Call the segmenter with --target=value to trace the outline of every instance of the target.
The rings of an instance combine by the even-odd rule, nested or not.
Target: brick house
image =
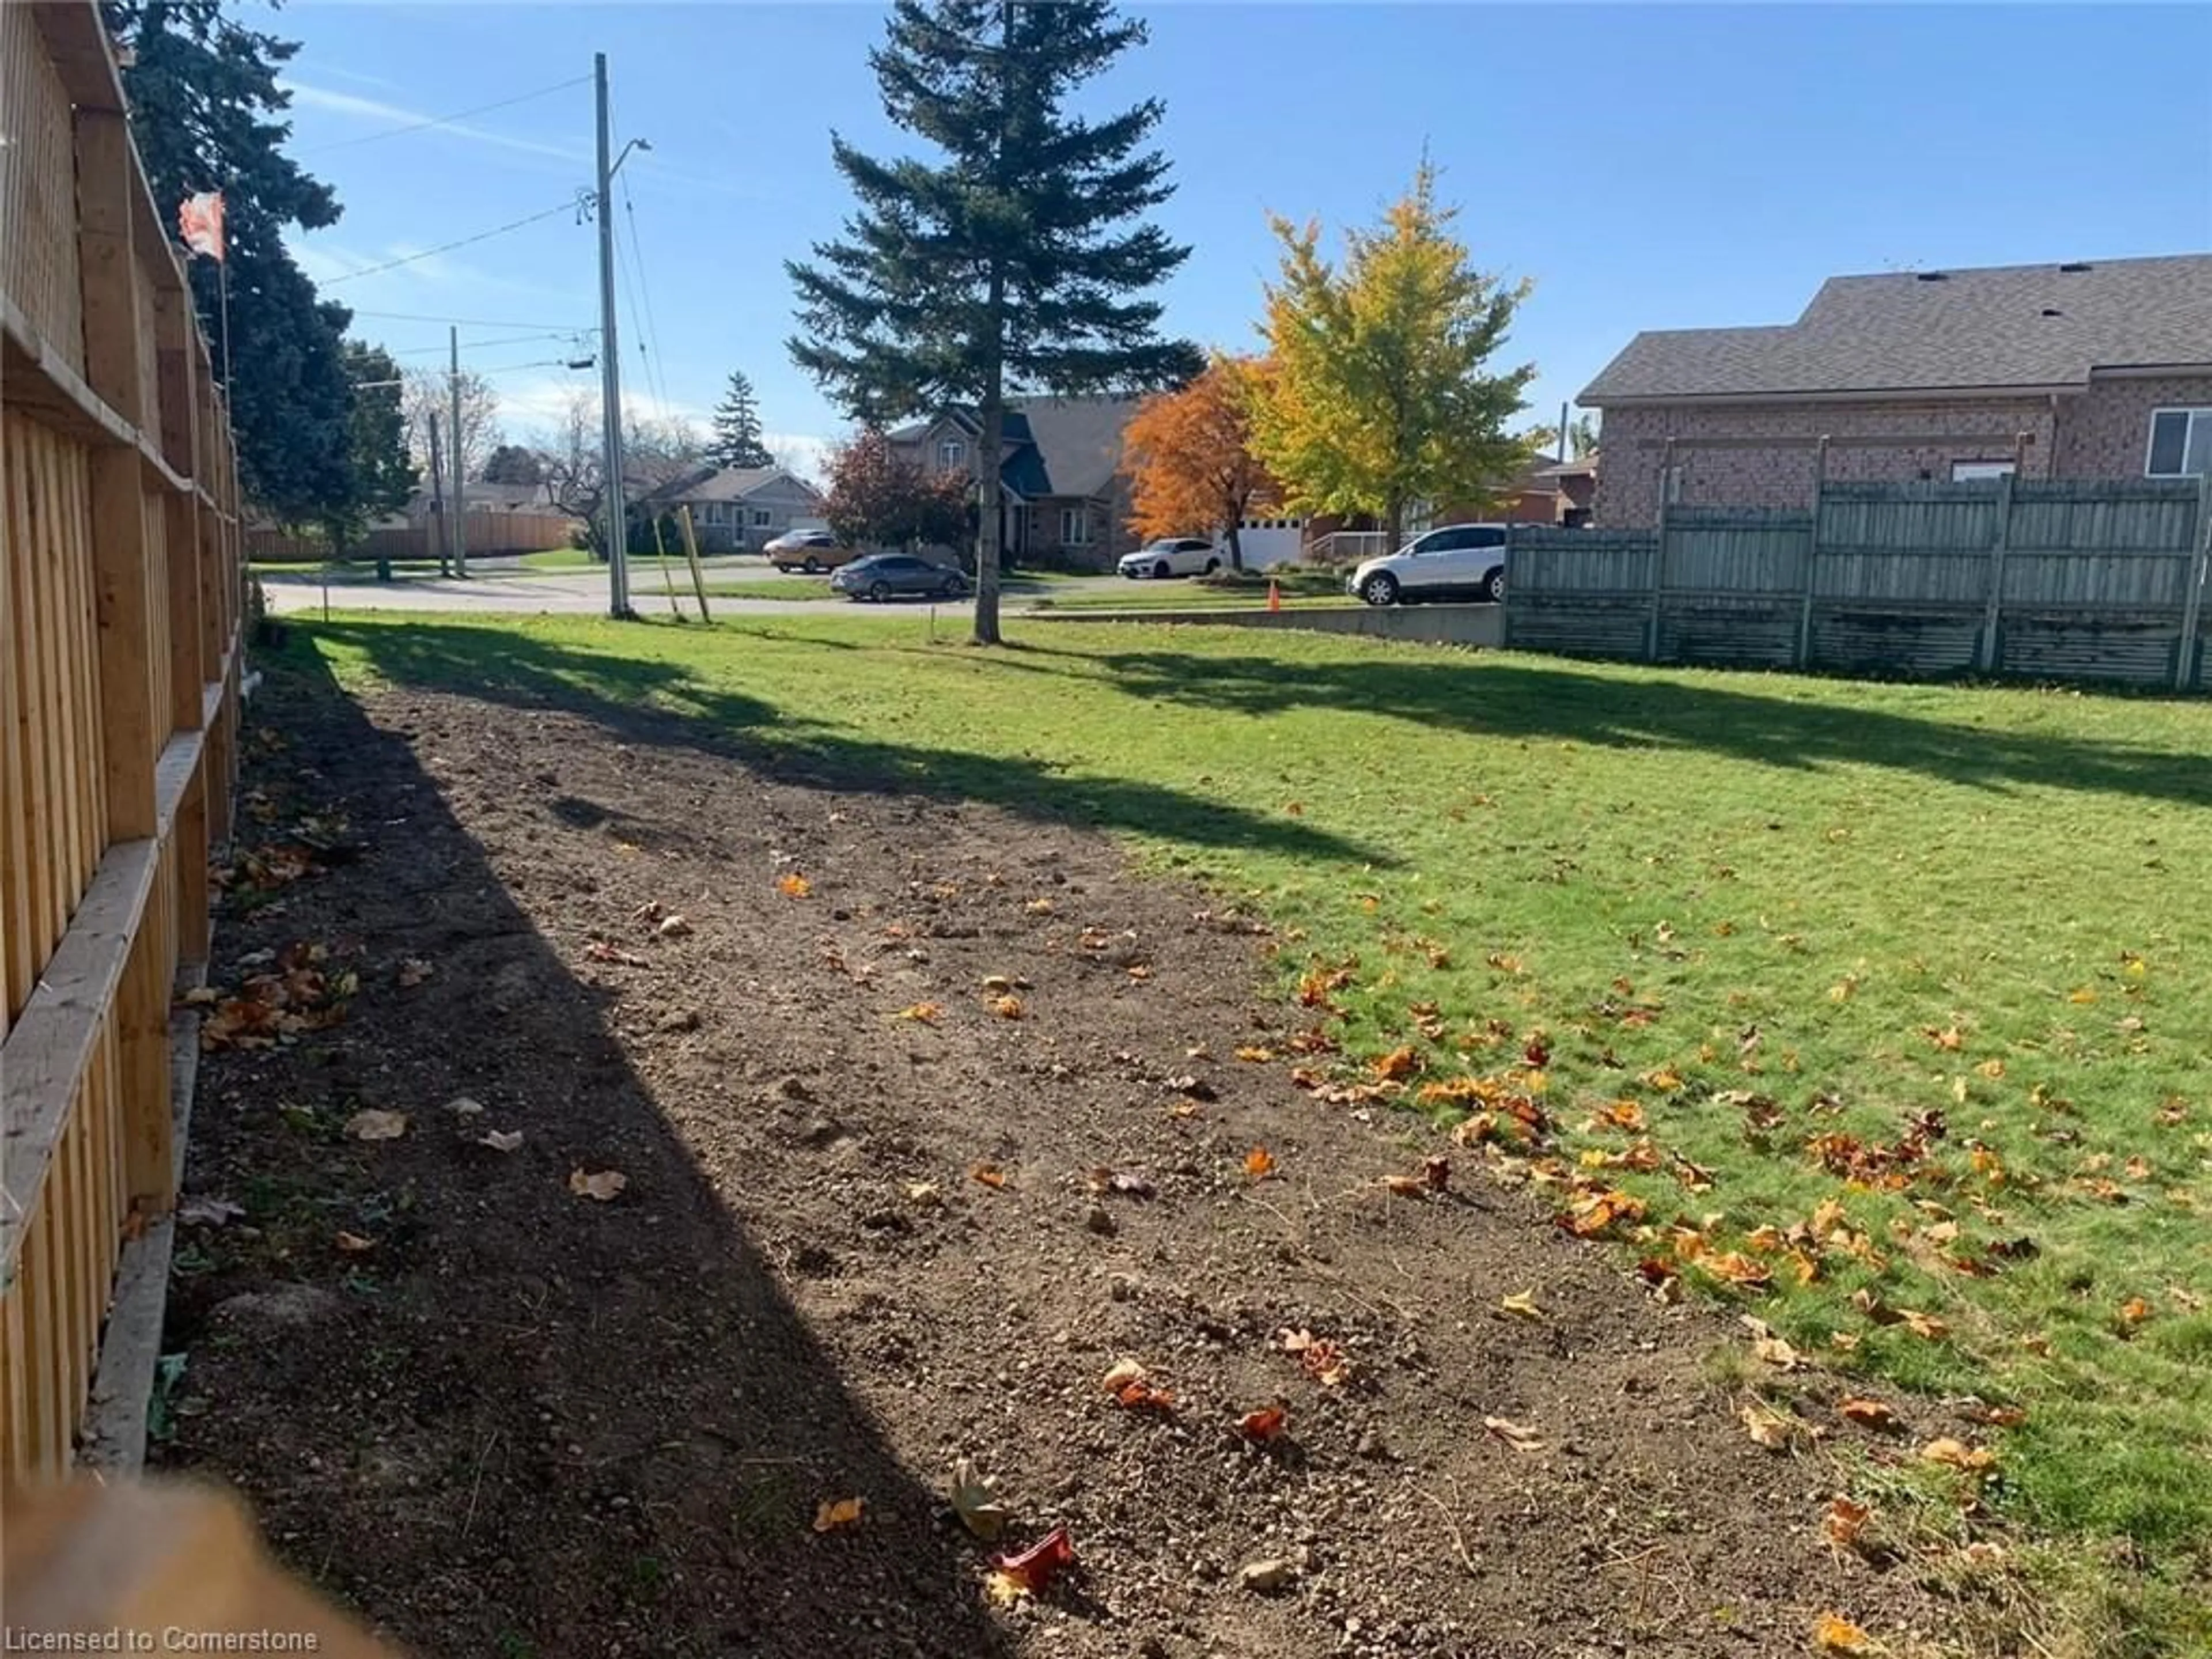
[[[1003,544],[1017,562],[1079,569],[1109,569],[1119,556],[1138,544],[1129,527],[1129,488],[1121,469],[1123,432],[1140,400],[1105,397],[1022,396],[1009,398],[1000,473],[1006,505]],[[981,422],[973,409],[953,407],[886,434],[894,448],[932,471],[959,471],[979,477]]]
[[[1792,325],[1650,331],[1638,334],[1581,395],[1581,404],[1602,410],[1605,465],[1596,478],[1594,520],[1607,527],[1649,526],[1664,497],[1692,505],[1809,506],[1820,465],[1831,481],[1954,480],[2015,471],[2024,477],[2113,479],[2212,472],[2212,253],[2154,258],[1832,277]]]

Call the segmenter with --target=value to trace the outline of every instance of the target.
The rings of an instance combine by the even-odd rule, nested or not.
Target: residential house
[[[687,505],[702,551],[717,553],[757,550],[775,538],[795,527],[812,527],[821,525],[823,495],[810,483],[782,468],[696,467],[640,495],[635,504],[640,512],[672,514]]]
[[[544,514],[556,512],[544,484],[501,483],[471,479],[464,484],[464,506],[469,514]],[[435,494],[427,481],[420,483],[404,510],[405,527],[422,529],[432,524],[440,504],[451,492],[450,480],[441,480],[445,490]]]
[[[1650,526],[1664,499],[1698,505],[1803,506],[1812,501],[1818,474],[1832,480],[1953,480],[2016,471],[2023,477],[2104,479],[2203,475],[2212,469],[2212,254],[1841,276],[1828,280],[1794,324],[1639,333],[1581,395],[1582,404],[1603,410],[1605,467],[1596,480],[1595,520],[1607,527]]]
[[[1138,543],[1129,526],[1129,484],[1121,471],[1123,432],[1139,400],[1106,397],[1018,396],[1009,398],[1000,471],[1005,495],[1004,544],[1016,562],[1073,568],[1105,569]],[[971,408],[954,407],[887,434],[895,449],[933,471],[960,471],[979,477],[981,420]]]
[[[1598,470],[1598,454],[1595,452],[1580,457],[1543,464],[1534,469],[1522,484],[1514,515],[1516,521],[1553,524],[1565,527],[1582,527],[1591,521]]]

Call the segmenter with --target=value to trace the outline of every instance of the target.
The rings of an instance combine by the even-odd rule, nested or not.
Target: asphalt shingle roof
[[[2212,364],[2212,254],[1834,277],[1826,282],[1795,325],[1651,331],[1638,334],[1579,397],[1588,405],[1633,398],[2084,385],[2093,369]]]

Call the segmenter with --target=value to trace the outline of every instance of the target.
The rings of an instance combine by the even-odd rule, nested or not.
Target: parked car
[[[1346,590],[1373,606],[1449,599],[1499,602],[1504,598],[1507,526],[1499,522],[1444,526],[1415,537],[1394,553],[1362,562],[1347,579]]]
[[[857,556],[856,551],[841,544],[836,536],[826,529],[792,530],[772,538],[763,546],[763,555],[777,570],[787,574],[797,568],[811,574],[842,566]]]
[[[1119,574],[1127,579],[1163,579],[1212,574],[1221,567],[1222,560],[1211,541],[1195,538],[1159,538],[1122,557],[1116,565]]]
[[[962,598],[968,591],[967,580],[960,570],[906,554],[883,553],[854,559],[837,569],[830,580],[832,589],[853,598],[881,602],[895,597]]]

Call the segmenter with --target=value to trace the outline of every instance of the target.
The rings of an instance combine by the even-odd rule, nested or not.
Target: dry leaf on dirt
[[[1778,1336],[1769,1335],[1755,1339],[1752,1346],[1755,1356],[1766,1364],[1785,1371],[1797,1370],[1802,1364],[1802,1357],[1787,1340]]]
[[[1544,1310],[1537,1304],[1533,1290],[1506,1295],[1501,1298],[1501,1311],[1533,1322],[1540,1322],[1547,1316]]]
[[[524,1133],[519,1131],[490,1131],[478,1139],[478,1144],[501,1152],[511,1152],[519,1149],[524,1142]]]
[[[1275,1166],[1275,1159],[1265,1147],[1255,1147],[1247,1155],[1244,1161],[1244,1169],[1249,1177],[1255,1181],[1265,1179],[1272,1173]]]
[[[1895,1431],[1901,1427],[1900,1420],[1893,1408],[1883,1401],[1862,1397],[1847,1397],[1839,1402],[1836,1408],[1840,1415],[1862,1426],[1886,1432]]]
[[[1545,1444],[1538,1430],[1502,1417],[1486,1416],[1484,1419],[1485,1429],[1491,1434],[1519,1451],[1531,1453],[1541,1451]]]
[[[976,1182],[995,1189],[1003,1188],[1007,1185],[1008,1177],[994,1164],[987,1161],[973,1164],[969,1172],[971,1178]]]
[[[1424,1158],[1423,1165],[1423,1178],[1429,1188],[1437,1193],[1449,1190],[1451,1174],[1449,1158],[1441,1154],[1432,1154]]]
[[[686,917],[680,914],[671,914],[661,920],[654,930],[657,935],[664,937],[678,937],[689,934],[694,930]]]
[[[1002,1533],[1008,1519],[1007,1512],[999,1500],[994,1483],[976,1473],[970,1460],[963,1459],[955,1463],[951,1474],[950,1502],[961,1521],[974,1535],[987,1541],[996,1541]]]
[[[944,1203],[941,1190],[936,1183],[929,1182],[915,1182],[906,1184],[904,1190],[907,1200],[923,1207],[935,1207]]]
[[[1389,1194],[1425,1200],[1432,1190],[1427,1181],[1420,1177],[1395,1174],[1381,1176],[1378,1182]]]
[[[1307,1374],[1325,1386],[1335,1387],[1342,1383],[1350,1374],[1350,1363],[1334,1342],[1315,1337],[1304,1328],[1280,1332],[1279,1338],[1284,1351],[1297,1357]]]
[[[1862,1628],[1839,1615],[1824,1612],[1815,1622],[1812,1638],[1815,1651],[1827,1659],[1857,1659],[1861,1656],[1872,1656],[1882,1651],[1879,1644]]]
[[[1234,1057],[1240,1061],[1256,1063],[1266,1063],[1275,1059],[1274,1051],[1264,1046],[1249,1045],[1238,1047],[1234,1052]]]
[[[422,958],[406,958],[400,963],[396,975],[397,982],[402,988],[411,988],[425,982],[433,976],[434,970],[432,963]]]
[[[794,899],[808,898],[812,890],[811,881],[802,874],[793,872],[786,873],[777,878],[776,888],[785,896]]]
[[[341,1230],[335,1234],[333,1242],[339,1251],[347,1254],[362,1254],[375,1249],[376,1240]]]
[[[1004,1604],[1045,1590],[1061,1572],[1074,1566],[1077,1559],[1068,1532],[1064,1526],[1055,1529],[1026,1552],[997,1557],[987,1586],[994,1600]]]
[[[1018,996],[1008,994],[997,996],[990,1003],[991,1010],[1000,1018],[1009,1019],[1020,1019],[1024,1014],[1024,1005]]]
[[[1255,1443],[1267,1443],[1282,1436],[1286,1430],[1286,1411],[1279,1406],[1271,1406],[1249,1413],[1239,1419],[1237,1428],[1240,1434]]]
[[[1778,1412],[1754,1403],[1743,1407],[1739,1417],[1752,1441],[1765,1449],[1778,1451],[1788,1451],[1810,1437],[1809,1426],[1792,1413]]]
[[[1033,915],[1052,915],[1056,908],[1052,898],[1041,896],[1027,902],[1024,907],[1026,913]]]
[[[1994,1468],[1997,1460],[1995,1453],[1989,1449],[1971,1447],[1954,1438],[1945,1437],[1929,1442],[1921,1449],[1919,1455],[1923,1461],[1943,1465],[1971,1473],[1981,1473]]]
[[[893,1018],[902,1020],[929,1024],[935,1024],[942,1016],[943,1011],[941,1006],[934,1002],[924,1001],[911,1005],[896,1012]]]
[[[592,940],[586,945],[585,953],[590,960],[623,966],[640,967],[647,965],[647,958],[605,941]]]
[[[823,1533],[848,1528],[858,1525],[863,1516],[864,1499],[855,1497],[843,1499],[820,1501],[812,1525],[816,1532]]]
[[[627,1187],[627,1176],[619,1171],[609,1170],[587,1175],[581,1167],[573,1170],[568,1181],[569,1189],[573,1194],[602,1202],[610,1202]]]
[[[1241,1587],[1261,1594],[1271,1594],[1286,1588],[1297,1574],[1293,1562],[1278,1558],[1268,1558],[1246,1564],[1238,1570],[1237,1581]]]
[[[398,1139],[405,1133],[409,1120],[404,1113],[374,1109],[358,1111],[347,1120],[344,1128],[349,1137],[363,1140],[380,1140]]]
[[[469,1097],[462,1096],[455,1097],[446,1103],[446,1109],[457,1116],[465,1118],[481,1115],[486,1109],[482,1103]]]
[[[1838,1548],[1856,1550],[1873,1513],[1869,1506],[1840,1496],[1832,1499],[1823,1516],[1823,1532],[1826,1540]]]

